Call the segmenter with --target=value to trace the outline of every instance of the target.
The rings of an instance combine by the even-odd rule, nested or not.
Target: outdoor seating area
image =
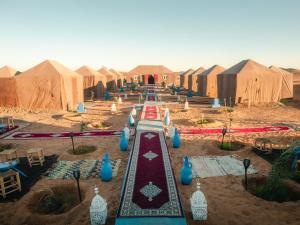
[[[120,225],[128,223],[132,220],[139,222],[148,222],[140,216],[147,215],[149,222],[159,218],[165,224],[193,224],[193,219],[208,220],[215,214],[211,210],[211,205],[213,189],[208,191],[207,187],[216,182],[226,182],[229,178],[241,190],[245,189],[241,181],[246,174],[251,177],[249,185],[253,185],[253,178],[269,174],[265,169],[267,165],[274,166],[282,154],[297,146],[298,132],[294,126],[280,125],[264,120],[260,124],[248,122],[244,123],[242,118],[235,119],[234,113],[239,113],[248,108],[236,106],[231,114],[221,109],[218,114],[212,110],[208,111],[213,101],[201,100],[201,97],[195,97],[195,103],[192,96],[179,103],[176,98],[167,98],[172,94],[157,95],[163,91],[153,86],[147,86],[137,91],[135,95],[130,98],[119,97],[114,99],[92,101],[78,104],[81,112],[67,112],[58,117],[48,116],[49,124],[57,123],[56,127],[48,128],[44,124],[32,123],[31,128],[25,127],[1,138],[0,142],[8,143],[12,141],[15,145],[5,145],[0,153],[1,160],[0,185],[0,203],[11,202],[19,203],[22,199],[32,195],[31,190],[40,191],[42,186],[47,189],[49,185],[78,185],[81,197],[92,191],[91,182],[99,187],[96,197],[100,196],[109,205],[113,202],[119,202],[108,215],[115,216],[114,224]],[[196,121],[203,120],[218,121],[199,127],[187,121]],[[295,155],[295,176],[300,167],[299,157]],[[60,124],[75,124],[75,128],[60,128]],[[95,129],[95,125],[104,123],[111,126]],[[192,199],[187,198],[187,191],[194,194]],[[115,103],[117,113],[112,113],[112,107]],[[197,198],[202,200],[197,207]],[[231,195],[235,195],[233,191],[227,190]],[[124,88],[120,93],[129,92]],[[90,198],[83,200],[92,203]],[[219,108],[227,107],[220,104]],[[209,127],[213,124],[218,127]],[[107,189],[101,188],[104,184]],[[249,199],[244,194],[243,198]]]

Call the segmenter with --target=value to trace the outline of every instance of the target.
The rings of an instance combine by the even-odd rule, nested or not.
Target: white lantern
[[[177,95],[177,101],[180,102],[181,100],[180,95]]]
[[[137,115],[137,111],[136,110],[134,106],[131,112],[132,116],[136,116]]]
[[[122,103],[122,99],[119,95],[118,102],[118,104],[121,104]]]
[[[107,203],[105,199],[104,199],[98,194],[99,192],[97,187],[95,187],[95,196],[92,200],[90,208],[90,215],[91,225],[100,225],[105,224],[107,217]]]
[[[189,108],[189,104],[187,100],[185,101],[184,110],[188,110]]]
[[[115,103],[113,103],[111,107],[111,111],[112,113],[116,113],[117,112],[117,108]]]
[[[208,211],[207,208],[207,202],[205,196],[201,190],[200,192],[200,183],[197,183],[197,189],[192,195],[191,200],[190,198],[191,205],[191,209],[193,217],[193,220],[207,220]]]
[[[124,94],[124,99],[128,99],[127,93]]]
[[[126,123],[125,126],[123,130],[125,134],[126,139],[129,140],[130,136],[130,130],[127,125]]]

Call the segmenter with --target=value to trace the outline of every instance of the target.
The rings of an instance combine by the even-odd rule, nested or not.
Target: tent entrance
[[[155,80],[153,75],[149,75],[148,78],[148,84],[155,84]]]

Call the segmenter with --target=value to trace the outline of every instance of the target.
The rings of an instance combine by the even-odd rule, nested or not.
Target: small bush
[[[223,144],[221,143],[220,142],[219,147],[221,150],[230,151],[235,151],[239,150],[245,146],[243,143],[235,141],[231,142],[224,142]]]
[[[0,144],[0,152],[1,152],[8,149],[11,149],[15,146],[11,143],[7,143],[9,144]]]
[[[42,214],[60,214],[68,211],[72,208],[79,204],[79,199],[78,195],[77,190],[74,186],[68,185],[62,185],[51,188],[50,190],[38,193],[33,197],[30,207],[33,211]]]
[[[72,154],[79,155],[85,154],[96,151],[97,147],[92,145],[81,145],[75,148],[75,152]]]

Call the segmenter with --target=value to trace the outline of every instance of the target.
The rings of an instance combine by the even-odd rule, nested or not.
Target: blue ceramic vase
[[[180,176],[181,183],[184,185],[188,185],[191,184],[192,180],[192,165],[189,161],[188,157],[186,155],[184,158],[183,165],[181,169]]]
[[[180,135],[177,129],[178,128],[175,128],[175,132],[174,136],[172,140],[173,148],[179,148],[181,144]]]
[[[100,171],[99,176],[100,177],[102,181],[108,182],[109,181],[112,179],[112,166],[110,162],[108,153],[105,153],[102,160],[102,166]]]

